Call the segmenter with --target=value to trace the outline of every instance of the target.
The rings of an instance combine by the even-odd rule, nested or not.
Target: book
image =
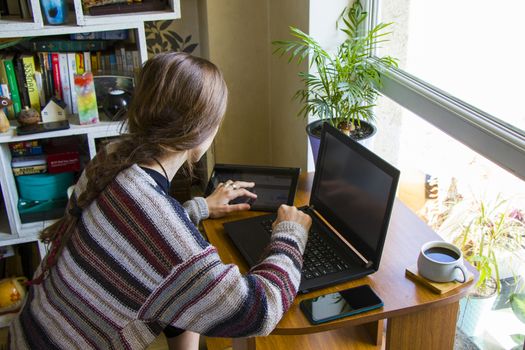
[[[41,144],[39,140],[31,140],[29,141],[22,141],[9,143],[9,148],[13,157],[21,156],[38,155],[43,154],[43,149]]]
[[[18,89],[20,96],[21,105],[23,110],[26,107],[30,107],[29,92],[28,94],[27,86],[24,69],[23,62],[20,55],[16,55],[14,61],[15,67],[14,65]]]
[[[31,156],[13,157],[11,161],[11,167],[14,168],[23,167],[27,167],[41,165],[45,165],[47,164],[46,157],[45,155],[35,155]]]
[[[8,86],[13,104],[15,115],[18,115],[22,108],[20,97],[18,89],[18,85],[16,80],[16,76],[13,59],[15,55],[9,54],[4,56],[2,60],[6,73],[8,82]]]
[[[77,98],[76,91],[74,87],[74,77],[76,70],[76,60],[75,53],[67,53],[67,57],[68,67],[69,77],[71,96],[71,109],[74,114],[78,113]]]
[[[9,14],[8,9],[7,0],[0,0],[0,14],[1,16],[5,16]]]
[[[0,56],[0,87],[1,89],[0,94],[3,96],[8,98],[12,100],[11,93],[9,89],[7,74],[5,67]],[[6,114],[10,120],[15,118],[15,113],[13,105],[6,107]]]
[[[126,50],[126,60],[127,64],[126,71],[131,73],[132,72],[134,71],[134,65],[133,54],[131,50]]]
[[[77,52],[76,54],[75,52],[76,66],[76,74],[83,74],[85,71],[85,67],[84,62],[83,53]]]
[[[101,51],[97,51],[96,54],[97,64],[98,70],[104,70],[103,62],[102,53]]]
[[[117,65],[116,56],[114,52],[110,52],[108,55],[108,57],[109,69],[112,71],[116,71],[117,69]]]
[[[34,77],[35,75],[35,80],[39,97],[40,107],[45,106],[46,102],[45,93],[44,95],[43,77],[42,73],[39,71],[35,71]]]
[[[21,15],[23,19],[31,19],[32,17],[32,16],[29,4],[28,4],[27,0],[19,0],[19,3]]]
[[[99,69],[98,64],[98,60],[97,56],[98,52],[96,54],[92,54],[91,57],[91,71],[93,72],[97,72]]]
[[[98,6],[90,7],[88,11],[89,15],[95,16],[98,15],[110,15],[115,14],[130,13],[152,11],[161,11],[166,9],[168,5],[164,0],[145,0],[141,2],[125,3],[121,3]]]
[[[54,86],[53,94],[57,99],[63,100],[60,74],[59,57],[58,53],[54,53],[50,56],[52,57],[52,61],[53,83],[53,88]]]
[[[139,52],[137,49],[135,49],[130,52],[132,52],[133,64],[133,72],[134,72],[141,68],[142,64],[141,65],[141,60]]]
[[[61,40],[39,39],[33,39],[33,40],[24,42],[20,44],[23,47],[28,50],[31,50],[37,52],[68,52],[89,51],[106,50],[109,42],[102,40]]]
[[[99,32],[88,32],[71,34],[70,37],[73,40],[126,40],[128,37],[128,29],[122,29],[120,30],[107,31]],[[96,50],[101,50],[100,48]],[[130,31],[133,32],[135,31]]]
[[[42,77],[44,89],[45,102],[49,101],[50,98],[54,96],[53,79],[52,70],[49,58],[50,54],[46,52],[38,52],[39,63],[40,69],[42,73]]]
[[[85,51],[84,53],[83,51],[84,65],[85,72],[92,72],[91,63],[91,54],[89,51]]]
[[[65,110],[68,115],[72,114],[72,107],[71,88],[69,72],[68,64],[67,53],[58,53],[59,61],[60,75],[62,94],[62,100],[66,105]]]
[[[30,54],[25,56],[25,54],[20,56],[23,65],[26,87],[28,92],[29,100],[30,107],[34,109],[39,112],[41,108],[40,102],[40,98],[35,77],[35,73],[36,69],[35,65],[34,56]]]
[[[47,165],[45,164],[43,165],[39,165],[20,167],[13,167],[12,169],[14,177],[15,176],[27,175],[45,173],[47,172]]]
[[[7,0],[8,12],[10,16],[16,16],[21,17],[20,7],[17,0]]]

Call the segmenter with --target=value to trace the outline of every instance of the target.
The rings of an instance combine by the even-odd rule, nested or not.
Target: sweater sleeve
[[[183,263],[175,267],[150,296],[139,312],[139,318],[149,322],[158,322],[214,337],[238,337],[267,335],[272,331],[293,302],[301,279],[302,257],[306,243],[307,236],[302,226],[293,222],[282,222],[276,226],[264,259],[250,270],[246,275],[242,275],[236,265],[222,263],[215,247],[209,246],[192,256]]]
[[[206,201],[203,197],[196,197],[191,200],[184,202],[183,206],[187,213],[191,221],[196,225],[198,225],[200,221],[205,219],[209,217],[209,213],[208,208]]]

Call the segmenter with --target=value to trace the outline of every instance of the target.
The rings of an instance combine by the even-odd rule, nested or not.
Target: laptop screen
[[[378,267],[394,200],[399,176],[399,171],[360,144],[340,132],[336,129],[325,124],[323,131],[310,202],[319,213],[350,243],[368,260],[373,262]]]

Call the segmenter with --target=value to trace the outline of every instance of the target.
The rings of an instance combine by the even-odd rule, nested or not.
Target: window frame
[[[383,86],[379,89],[381,93],[403,107],[409,110],[447,134],[521,179],[525,181],[525,133],[509,124],[463,101],[400,69],[384,67],[383,80]],[[363,6],[369,13],[367,27],[371,28],[378,23],[378,16],[380,0],[363,0]]]

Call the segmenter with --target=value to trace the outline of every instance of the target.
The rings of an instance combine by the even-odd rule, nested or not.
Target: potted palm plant
[[[334,55],[325,50],[314,38],[295,27],[290,27],[291,35],[296,39],[289,41],[273,41],[276,48],[274,53],[289,56],[288,62],[301,62],[310,55],[310,69],[315,68],[316,74],[312,74],[308,71],[298,73],[305,86],[296,92],[294,98],[299,100],[303,105],[298,115],[306,118],[310,115],[317,116],[319,120],[308,125],[307,129],[315,159],[317,155],[320,131],[323,122],[328,122],[356,140],[362,140],[372,136],[376,130],[373,123],[375,118],[373,109],[378,96],[378,89],[382,84],[381,70],[385,67],[397,67],[396,59],[386,56],[375,59],[371,58],[374,48],[385,39],[390,33],[384,31],[390,24],[380,23],[368,31],[363,29],[368,12],[363,11],[360,1],[356,0],[350,8],[345,8],[337,22],[337,26],[345,35],[345,40],[338,46]]]

